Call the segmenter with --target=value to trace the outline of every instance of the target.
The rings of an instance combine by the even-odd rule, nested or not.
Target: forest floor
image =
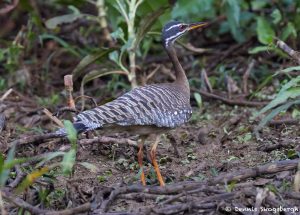
[[[158,149],[157,156],[162,174],[167,184],[165,188],[159,187],[147,152],[144,160],[147,183],[146,187],[141,186],[139,179],[139,170],[136,156],[137,152],[137,137],[116,134],[108,137],[104,137],[92,132],[87,135],[80,135],[75,167],[72,176],[68,177],[62,175],[54,169],[28,188],[23,196],[23,200],[33,206],[39,206],[38,209],[28,209],[33,213],[48,213],[60,210],[57,214],[70,214],[85,213],[92,208],[94,214],[251,214],[256,210],[260,210],[262,214],[299,214],[300,194],[293,191],[295,177],[299,177],[297,166],[299,162],[299,141],[300,132],[297,124],[288,126],[289,122],[279,118],[263,129],[258,140],[253,133],[259,121],[253,119],[253,113],[259,109],[256,107],[230,106],[223,104],[219,101],[210,99],[203,103],[202,109],[194,108],[193,116],[189,123],[166,134],[162,135]],[[33,135],[42,137],[45,131],[28,129],[35,125],[46,128],[56,127],[53,123],[43,112],[37,103],[23,95],[14,91],[2,101],[0,107],[5,116],[9,116],[5,129],[0,133],[1,151],[7,151],[14,140],[19,139],[22,144],[18,144],[16,157],[32,157],[46,154],[50,152],[69,151],[70,145],[66,139],[56,138],[46,140],[40,139],[26,141],[26,137]],[[16,187],[16,180],[20,181],[35,165],[26,163],[16,167],[8,183],[12,187]],[[17,212],[15,204],[24,208],[25,202],[18,202],[22,196],[15,196],[11,199],[14,204],[6,203],[5,208],[12,214]],[[43,189],[50,192],[44,201],[38,200]],[[96,167],[85,168],[78,163],[87,162]],[[151,142],[149,139],[146,148],[148,153]],[[11,195],[9,190],[2,195]]]

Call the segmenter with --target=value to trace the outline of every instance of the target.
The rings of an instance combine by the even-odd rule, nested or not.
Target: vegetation
[[[295,50],[300,50],[300,0],[161,0],[152,1],[142,0],[58,0],[52,1],[30,0],[5,0],[0,3],[0,114],[0,202],[1,214],[38,214],[71,208],[68,212],[98,210],[102,213],[109,211],[129,211],[137,213],[132,200],[151,202],[152,208],[143,207],[139,213],[170,214],[185,211],[226,214],[237,205],[250,208],[258,205],[271,208],[300,206],[296,203],[300,188],[299,144],[300,94],[300,54]],[[175,43],[178,55],[187,73],[191,87],[191,102],[195,111],[189,124],[163,136],[159,162],[169,184],[176,192],[172,193],[149,187],[151,195],[141,188],[129,185],[138,183],[140,173],[135,154],[138,140],[117,134],[105,134],[97,133],[78,136],[69,120],[77,112],[112,100],[132,88],[151,83],[174,81],[171,65],[161,45],[160,32],[165,23],[174,18],[185,22],[208,21],[208,26]],[[63,125],[68,132],[67,141],[51,136],[51,132]],[[147,178],[148,186],[157,184],[154,172],[149,163]],[[194,199],[183,199],[186,193],[195,194]],[[63,80],[65,75],[72,75],[72,80],[67,83]],[[179,185],[183,180],[187,184],[186,189],[180,190]],[[170,144],[177,145],[172,153],[168,148]],[[105,191],[96,191],[98,186],[106,186]],[[207,196],[216,195],[217,204]],[[250,180],[248,187],[244,188],[243,181]],[[124,199],[126,206],[122,205],[116,198]],[[196,200],[195,204],[188,205],[182,203]],[[75,104],[66,107],[75,96]],[[252,174],[252,167],[261,175]],[[206,191],[200,190],[202,186],[208,187]],[[117,186],[123,180],[125,185]],[[191,182],[199,183],[193,187]],[[43,108],[50,109],[55,115]],[[102,200],[97,199],[97,192]],[[263,198],[260,202],[258,196]],[[278,172],[279,176],[273,177]]]

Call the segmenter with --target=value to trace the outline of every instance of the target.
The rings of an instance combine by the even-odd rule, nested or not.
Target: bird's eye
[[[179,27],[180,31],[183,31],[186,27],[186,25],[180,25]]]

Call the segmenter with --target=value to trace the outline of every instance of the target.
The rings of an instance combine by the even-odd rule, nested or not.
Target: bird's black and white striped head
[[[183,23],[178,21],[169,21],[164,27],[162,31],[162,40],[165,47],[168,47],[169,45],[174,43],[174,41],[182,36],[187,32],[193,29],[195,29],[206,25],[208,23],[203,22],[199,22],[190,24]]]

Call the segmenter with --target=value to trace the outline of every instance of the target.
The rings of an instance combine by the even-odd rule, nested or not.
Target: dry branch
[[[252,101],[242,100],[238,100],[228,99],[224,97],[211,93],[205,92],[205,91],[194,88],[191,88],[192,91],[200,93],[202,96],[219,100],[225,103],[225,104],[232,105],[247,106],[252,107],[263,106],[269,103],[267,102]]]
[[[286,53],[299,64],[300,64],[300,53],[294,50],[285,43],[284,42],[277,38],[277,43],[276,43],[279,48]]]
[[[11,146],[16,145],[35,144],[41,144],[44,142],[43,141],[56,138],[62,138],[62,136],[58,134],[54,133],[49,133],[47,134],[35,135],[24,137],[21,138],[10,143],[8,144]],[[136,142],[127,138],[117,138],[109,137],[101,136],[103,137],[99,137],[91,139],[83,139],[79,140],[79,144],[86,144],[105,143],[111,143],[122,144],[126,144],[134,146],[138,145],[136,143]]]
[[[44,112],[47,117],[48,117],[60,127],[63,128],[64,126],[62,122],[60,121],[62,120],[60,120],[49,111],[48,109],[44,108],[43,110],[43,114]]]
[[[252,59],[249,64],[243,76],[243,93],[246,94],[248,93],[248,80],[251,72],[255,64],[255,60],[253,59]]]
[[[226,183],[232,181],[237,181],[244,180],[244,179],[257,177],[264,174],[271,174],[283,171],[296,169],[300,159],[296,159],[294,160],[284,160],[272,163],[264,164],[266,165],[251,168],[242,170],[235,172],[230,173],[222,174],[210,181],[209,185],[210,184]]]

